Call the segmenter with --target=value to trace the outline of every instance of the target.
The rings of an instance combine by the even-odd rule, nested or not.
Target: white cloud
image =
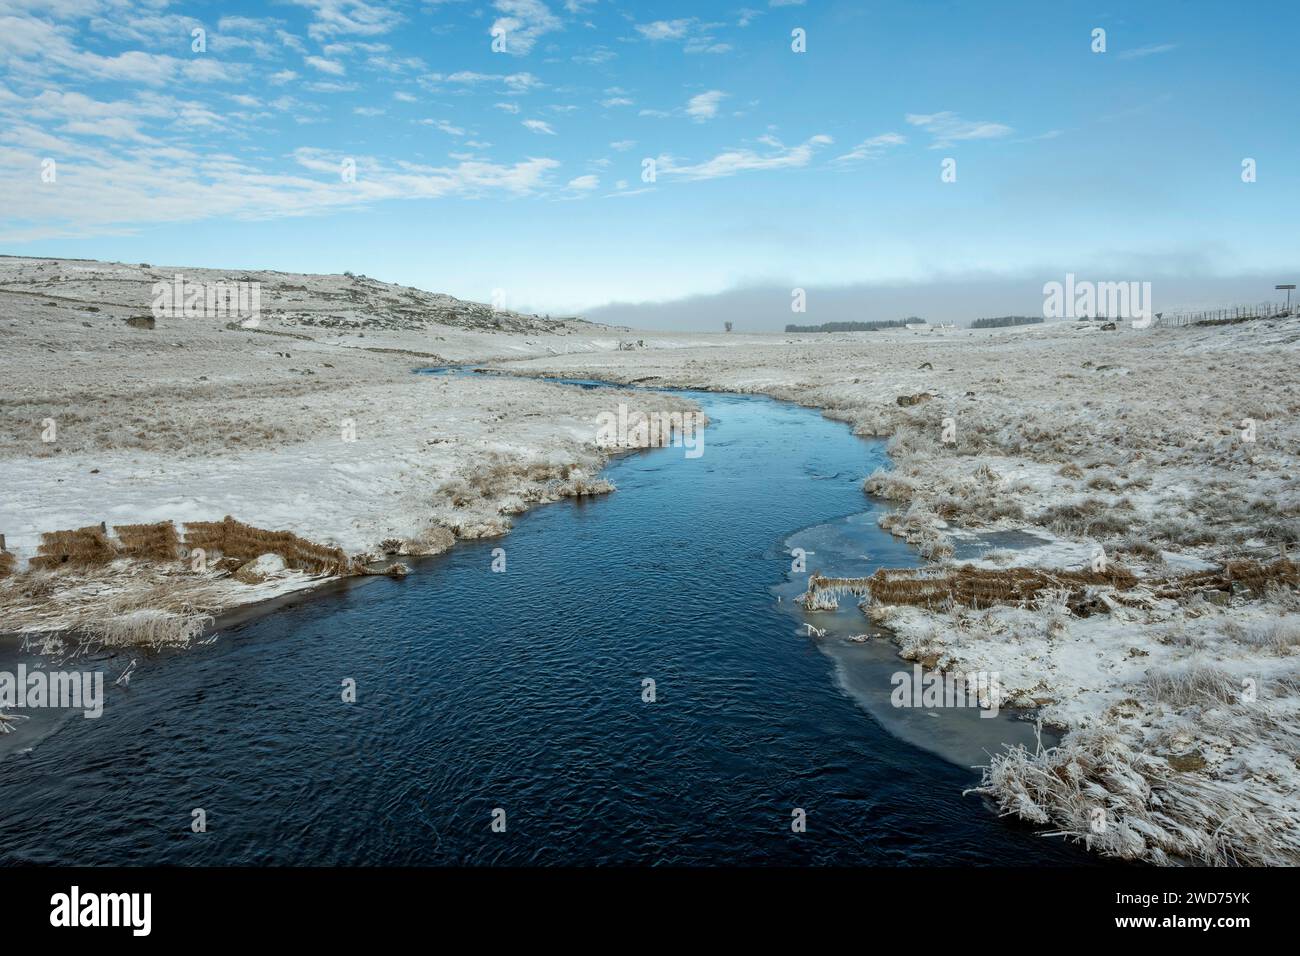
[[[849,152],[836,158],[835,163],[847,163],[876,158],[886,152],[889,148],[906,144],[906,137],[897,133],[889,132],[868,138],[860,143]]]
[[[432,126],[440,131],[452,136],[459,137],[463,137],[466,132],[463,128],[456,126],[445,120],[422,119],[418,121],[421,125]]]
[[[1122,51],[1116,56],[1121,59],[1131,59],[1138,58],[1170,52],[1176,48],[1177,44],[1164,43],[1166,44],[1151,45]]]
[[[505,52],[514,55],[525,55],[531,52],[538,38],[543,35],[561,28],[561,22],[541,0],[495,0],[493,6],[501,15],[491,24],[490,33],[505,32]]]
[[[327,59],[323,57],[313,55],[306,57],[304,62],[316,69],[322,72],[332,75],[340,76],[345,74],[346,70],[343,64],[337,61]]]
[[[313,21],[308,28],[308,35],[313,39],[320,41],[343,35],[375,36],[389,32],[404,20],[400,12],[382,2],[366,2],[362,0],[288,0],[295,5],[312,10]]]
[[[543,84],[532,73],[524,72],[509,74],[487,74],[471,71],[459,71],[446,76],[439,74],[428,74],[418,79],[422,84],[434,86],[444,83],[448,83],[467,86],[475,86],[491,84],[499,84],[510,94],[522,94],[534,89],[542,88]]]
[[[595,175],[589,174],[572,179],[567,183],[567,188],[572,190],[587,191],[593,190],[599,187],[599,178]]]
[[[653,41],[676,40],[685,38],[693,22],[691,18],[667,21],[663,20],[656,21],[646,24],[636,24],[635,29],[646,39]]]
[[[367,57],[367,65],[373,69],[395,75],[400,75],[426,69],[424,61],[417,57],[394,57],[383,55]]]
[[[598,46],[586,53],[578,54],[571,57],[572,62],[587,65],[600,65],[616,58],[617,54],[603,46]]]
[[[279,29],[277,36],[283,46],[303,55],[306,51],[305,45],[299,37],[295,35]]]
[[[833,139],[829,135],[819,134],[796,146],[787,147],[768,137],[763,141],[773,147],[768,153],[761,153],[749,148],[734,149],[720,154],[705,162],[693,165],[679,165],[672,156],[661,156],[656,160],[659,175],[675,176],[689,180],[705,180],[726,177],[742,172],[802,167],[810,162],[817,148],[832,143]]]
[[[305,84],[303,88],[308,91],[329,94],[348,92],[354,92],[359,88],[356,83],[328,81],[313,81]]]
[[[68,28],[28,17],[0,16],[0,59],[11,76],[35,82],[46,82],[52,75],[67,74],[83,78],[132,82],[153,86],[158,86],[186,79],[201,82],[234,80],[236,76],[226,65],[215,59],[180,58],[141,51],[127,51],[114,56],[106,56],[80,49],[70,40]]]
[[[555,131],[549,124],[544,121],[533,119],[522,120],[522,125],[536,133],[548,135],[556,135]]]
[[[660,20],[645,24],[634,24],[635,30],[645,39],[652,42],[673,41],[684,41],[683,51],[689,54],[709,53],[718,54],[729,52],[732,48],[730,44],[716,41],[710,31],[723,25],[718,23],[701,23],[695,17],[669,20]]]
[[[939,148],[949,146],[958,141],[980,140],[1004,137],[1014,131],[1012,127],[999,123],[983,121],[965,121],[949,110],[933,114],[908,114],[904,117],[907,123],[920,128],[931,134],[933,141],[930,148]]]
[[[65,124],[61,131],[69,134],[98,136],[114,139],[152,142],[151,138],[142,134],[134,122],[121,118],[111,118],[93,121],[76,120]]]
[[[632,99],[622,96],[608,97],[600,102],[602,106],[608,108],[623,106],[629,106],[634,105]]]
[[[550,173],[561,164],[550,158],[531,158],[512,164],[466,159],[450,165],[434,166],[357,156],[357,182],[344,184],[340,175],[342,155],[302,147],[292,153],[293,165],[277,172],[227,154],[201,154],[188,149],[146,143],[103,148],[88,140],[54,136],[28,124],[6,124],[0,128],[0,165],[38,169],[43,155],[77,156],[77,176],[61,177],[58,189],[32,189],[18,177],[0,177],[0,205],[7,211],[0,239],[8,242],[122,232],[148,224],[202,221],[218,216],[242,220],[263,220],[363,207],[380,201],[453,197],[472,198],[497,193],[527,196],[547,187]]]
[[[730,44],[713,42],[713,38],[708,36],[689,39],[683,49],[687,54],[697,54],[701,53],[712,54],[723,54],[729,52],[733,49]]]
[[[621,140],[612,142],[609,144],[610,148],[621,152],[629,149],[636,145],[636,141],[628,139],[630,140]]]
[[[728,94],[719,90],[710,90],[690,98],[685,108],[687,115],[697,121],[702,121],[714,118],[717,114],[720,103]]]

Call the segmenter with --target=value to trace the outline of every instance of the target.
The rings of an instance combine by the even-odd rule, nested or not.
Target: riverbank
[[[1144,578],[1211,567],[1242,556],[1271,560],[1296,541],[1300,515],[1300,401],[1294,388],[1300,357],[1300,322],[1281,320],[1223,328],[1141,331],[1069,323],[989,332],[836,334],[727,348],[662,349],[517,361],[498,366],[514,374],[592,377],[653,387],[681,387],[763,394],[822,409],[864,435],[887,436],[893,467],[869,476],[863,488],[898,503],[889,525],[940,567],[967,563],[953,558],[978,533],[1015,532],[1038,544],[993,552],[976,567],[1088,568],[1100,556]],[[982,787],[1006,812],[1069,834],[1105,854],[1160,863],[1183,859],[1212,863],[1294,864],[1300,861],[1300,673],[1300,602],[1291,588],[1261,593],[1244,590],[1164,599],[1139,590],[1136,600],[1106,601],[1089,617],[1073,612],[1060,592],[1029,607],[927,609],[876,604],[872,618],[893,630],[903,656],[951,671],[997,671],[1013,704],[1037,707],[1044,720],[1066,731],[1060,747],[1041,753],[1020,752],[995,757]]]
[[[537,319],[357,277],[220,272],[69,260],[0,259],[0,371],[7,389],[0,401],[0,456],[7,492],[0,504],[0,529],[14,574],[0,574],[0,632],[80,632],[108,642],[189,641],[224,612],[319,586],[333,576],[315,569],[285,569],[260,580],[213,562],[109,560],[120,543],[115,527],[171,522],[186,552],[187,524],[234,518],[258,529],[286,531],[359,564],[440,553],[457,541],[501,536],[515,515],[536,504],[611,490],[598,474],[616,450],[597,445],[597,418],[625,403],[631,410],[690,411],[690,402],[642,393],[601,393],[520,379],[412,375],[414,369],[448,360],[539,353],[550,347],[617,348],[619,332],[572,320]],[[254,326],[215,317],[159,318],[150,329],[126,321],[149,311],[151,284],[176,272],[197,283],[245,279],[261,286],[261,315]],[[47,533],[102,526],[108,543],[93,560],[72,560],[55,570],[26,571]]]

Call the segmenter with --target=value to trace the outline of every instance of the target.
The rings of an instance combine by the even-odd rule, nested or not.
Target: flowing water
[[[808,569],[856,573],[916,562],[908,548],[878,529],[860,479],[884,461],[883,447],[810,410],[759,398],[690,392],[711,418],[701,458],[670,447],[623,456],[606,470],[620,490],[597,499],[547,505],[518,518],[507,538],[459,544],[447,555],[416,561],[407,579],[361,578],[220,631],[214,644],[143,658],[127,688],[111,688],[101,719],[67,718],[32,747],[0,761],[0,861],[77,864],[1075,864],[1091,862],[1081,851],[997,817],[980,798],[961,794],[979,778],[969,766],[1002,742],[1032,740],[1030,726],[1008,714],[984,720],[973,711],[897,710],[888,706],[889,673],[909,668],[884,640],[848,641],[868,625],[853,606],[806,618],[827,629],[824,639],[805,637],[788,547],[813,550]],[[195,808],[206,813],[206,833],[190,830]],[[505,549],[506,572],[492,571],[494,548]],[[341,686],[355,679],[357,702],[343,703]],[[806,832],[791,831],[795,808],[806,813]],[[505,832],[491,827],[497,809],[504,811]]]

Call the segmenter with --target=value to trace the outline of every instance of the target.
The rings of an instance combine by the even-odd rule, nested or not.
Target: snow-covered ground
[[[0,486],[0,533],[21,567],[35,554],[43,532],[106,525],[219,520],[227,515],[261,528],[288,531],[363,558],[442,551],[457,538],[503,534],[512,515],[535,503],[609,489],[597,476],[610,452],[597,446],[598,415],[616,412],[619,402],[651,412],[695,407],[677,398],[573,387],[494,375],[416,375],[413,370],[468,358],[538,354],[559,348],[618,349],[620,331],[584,323],[540,320],[353,277],[230,272],[0,257]],[[0,578],[0,632],[93,623],[114,596],[126,614],[142,591],[210,613],[318,582],[297,573],[256,586],[225,578],[197,581],[192,573],[165,576],[120,562],[109,568]],[[131,327],[124,319],[150,314],[151,286],[180,272],[191,282],[245,279],[261,283],[261,317],[255,329],[228,318],[160,318],[153,329]]]
[[[993,330],[830,334],[656,334],[516,315],[358,277],[217,272],[101,263],[0,258],[0,486],[0,531],[21,560],[34,553],[40,532],[91,525],[234,518],[364,555],[442,550],[458,537],[502,534],[511,514],[536,502],[593,490],[607,452],[596,445],[596,416],[620,401],[654,411],[686,407],[680,399],[643,392],[624,394],[531,381],[528,376],[552,375],[763,394],[819,408],[865,435],[890,436],[891,470],[865,478],[864,487],[897,503],[888,524],[941,566],[978,531],[1030,532],[1034,547],[985,555],[983,565],[1081,569],[1101,555],[1148,578],[1219,566],[1226,558],[1274,559],[1300,537],[1300,319],[1200,329],[1103,331],[1070,323]],[[1148,859],[1300,863],[1300,606],[1293,591],[1213,600],[1142,597],[1080,618],[1056,594],[1034,606],[932,611],[885,606],[866,609],[893,630],[903,655],[956,671],[996,671],[1010,699],[1068,731],[1059,749],[997,757],[984,783],[1001,808],[1078,836],[1106,853]],[[109,570],[0,578],[0,631],[127,618],[153,608],[202,615],[315,582],[298,572],[258,585],[120,562]],[[182,271],[191,282],[246,278],[262,283],[262,317],[256,330],[214,319],[160,319],[155,329],[130,328],[123,319],[149,313],[149,286]],[[416,367],[466,361],[494,364],[511,376],[415,376]],[[41,440],[53,419],[57,440]]]

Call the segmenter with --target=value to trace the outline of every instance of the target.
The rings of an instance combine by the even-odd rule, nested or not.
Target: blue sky
[[[613,302],[662,301],[760,284],[809,287],[1073,273],[1139,280],[1148,275],[1228,276],[1295,269],[1298,249],[1297,7],[1296,3],[856,2],[614,3],[607,0],[287,0],[262,4],[142,0],[0,0],[0,251],[201,266],[358,273],[486,301],[499,288],[507,306],[566,313]],[[1256,160],[1257,182],[1241,182],[1244,158]],[[956,159],[956,182],[941,182],[941,162]],[[791,51],[793,29],[806,30],[806,53]],[[1106,53],[1092,52],[1094,28],[1106,30]],[[193,52],[192,29],[206,30],[206,51]],[[643,160],[656,160],[656,181],[642,181]],[[504,30],[506,52],[493,52],[493,27]],[[56,181],[41,182],[44,160],[55,160]],[[354,183],[339,174],[347,158],[356,162]]]

